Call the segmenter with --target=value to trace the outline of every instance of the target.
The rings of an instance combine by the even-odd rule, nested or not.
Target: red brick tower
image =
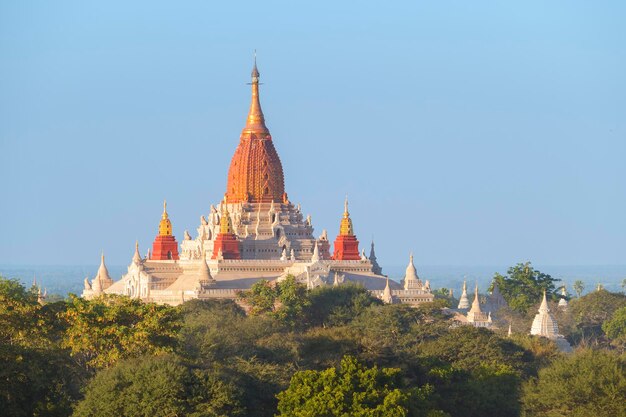
[[[178,244],[175,238],[172,234],[172,225],[168,217],[168,214],[166,210],[166,200],[164,203],[162,218],[159,225],[159,232],[153,243],[153,248],[151,258],[151,260],[179,260]]]
[[[212,259],[241,259],[240,247],[240,243],[233,231],[230,216],[227,207],[225,198],[221,205],[220,232],[215,238],[213,250]]]
[[[252,73],[252,98],[246,125],[242,131],[239,144],[232,158],[228,174],[227,182],[226,199],[228,203],[249,202],[253,203],[262,202],[273,202],[282,203],[287,201],[284,185],[284,176],[281,162],[272,141],[271,134],[266,126],[259,98],[259,73],[257,69],[256,58]]]
[[[340,232],[334,243],[334,249],[333,260],[360,260],[361,258],[358,246],[359,243],[354,234],[352,222],[349,216],[348,207],[348,200],[346,196],[343,217],[340,224]]]

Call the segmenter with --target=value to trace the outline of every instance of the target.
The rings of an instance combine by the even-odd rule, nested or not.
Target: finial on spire
[[[159,224],[159,235],[164,236],[171,236],[172,234],[172,225],[167,212],[167,203],[165,199],[164,198],[163,207],[163,211],[162,218]]]
[[[139,253],[138,240],[136,240],[135,249],[135,251],[132,260],[135,264],[140,264],[141,262],[141,257]]]
[[[260,74],[257,67],[256,60],[256,51],[255,49],[254,60],[254,64],[251,75],[252,79],[250,84],[252,85],[252,99],[245,127],[242,133],[251,133],[264,135],[270,133],[265,124],[264,116],[261,108],[259,96],[259,80]]]
[[[258,79],[260,74],[257,68],[257,57],[256,48],[254,51],[254,63],[252,73],[252,82],[254,83],[258,83]]]
[[[347,236],[354,236],[352,221],[351,221],[348,209],[348,198],[346,193],[346,197],[344,203],[344,211],[342,219],[340,225],[340,235]]]
[[[164,198],[163,207],[163,212],[162,217],[163,219],[167,219],[168,218],[167,209],[167,203],[165,199]]]

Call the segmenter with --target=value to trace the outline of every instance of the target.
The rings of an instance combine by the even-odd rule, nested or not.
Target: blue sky
[[[382,265],[403,265],[411,250],[421,265],[507,265],[526,260],[545,265],[626,264],[626,2],[551,1],[495,2],[442,1],[420,2],[298,2],[18,1],[0,3],[0,174],[3,180],[0,207],[0,264],[94,264],[103,249],[112,265],[129,262],[137,238],[144,253],[156,235],[163,197],[167,199],[175,233],[180,240],[186,228],[194,235],[201,215],[223,195],[228,167],[249,106],[249,79],[253,50],[257,48],[263,110],[285,170],[287,192],[311,216],[318,235],[325,227],[333,238],[337,233],[345,194],[349,193],[356,234],[364,245],[374,236]]]

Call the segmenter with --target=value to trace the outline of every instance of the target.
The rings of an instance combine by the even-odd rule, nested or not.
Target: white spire
[[[138,265],[141,263],[141,257],[139,253],[138,242],[139,241],[136,241],[135,250],[132,260],[132,262]]]
[[[393,296],[389,285],[389,278],[387,278],[386,281],[386,286],[381,297],[382,301],[388,304],[393,304],[394,302]]]
[[[541,304],[538,310],[538,312],[533,321],[531,329],[531,335],[537,335],[553,339],[559,337],[558,332],[558,326],[556,321],[550,312],[547,301],[545,289],[544,291]]]
[[[478,286],[476,283],[475,290],[475,294],[473,302],[470,310],[468,314],[472,315],[473,314],[481,313],[480,305],[479,300]]]
[[[206,251],[203,251],[203,256],[201,260],[200,261],[199,271],[198,275],[199,281],[211,281],[214,279],[211,275],[210,270],[207,263],[206,255]]]
[[[404,290],[413,289],[421,289],[422,285],[414,265],[414,258],[411,252],[409,263],[407,267],[405,272],[404,283]]]
[[[510,338],[512,335],[512,328],[511,323],[509,323],[507,336]]]
[[[459,302],[457,309],[466,309],[470,307],[469,301],[467,296],[467,292],[466,281],[464,280],[463,284],[462,293]]]
[[[315,243],[313,254],[311,260],[311,262],[316,262],[320,261],[319,251],[317,241]]]
[[[549,307],[548,307],[546,295],[546,291],[544,289],[543,294],[543,296],[541,304],[538,311],[540,312],[538,313],[549,313],[550,311]]]

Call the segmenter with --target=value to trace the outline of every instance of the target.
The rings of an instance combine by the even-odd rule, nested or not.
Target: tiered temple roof
[[[346,201],[332,257],[326,230],[316,239],[310,215],[304,216],[300,206],[290,202],[285,192],[283,169],[262,111],[259,96],[259,72],[255,62],[252,74],[252,98],[247,118],[229,168],[224,199],[218,204],[210,206],[209,213],[201,216],[196,238],[186,231],[180,249],[172,233],[173,228],[165,203],[157,236],[148,255],[142,260],[137,244],[127,273],[117,282],[96,277],[91,283],[86,279],[83,296],[93,297],[103,293],[123,294],[149,301],[172,304],[178,304],[190,298],[235,298],[239,290],[248,288],[260,279],[279,280],[290,274],[310,287],[321,285],[340,285],[349,281],[360,283],[377,294],[387,286],[393,298],[395,290],[405,293],[397,299],[414,303],[433,300],[428,284],[404,292],[397,283],[387,282],[377,261],[373,246],[369,258],[360,252]]]

